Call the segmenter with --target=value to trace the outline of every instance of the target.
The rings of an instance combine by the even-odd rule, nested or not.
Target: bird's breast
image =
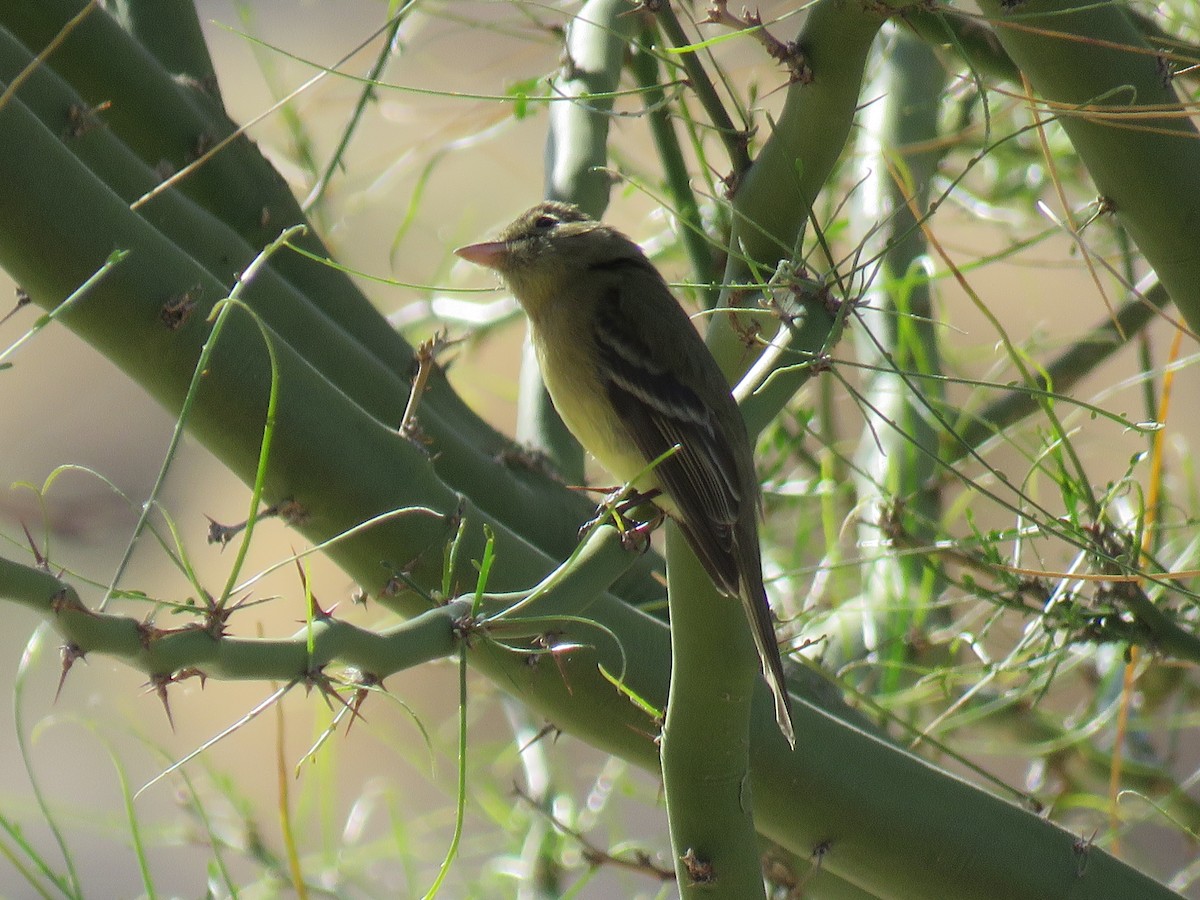
[[[579,347],[563,346],[561,342],[534,341],[544,382],[557,411],[567,427],[585,449],[590,453],[621,483],[633,480],[645,467],[647,463],[631,438],[626,424],[619,417],[608,396],[608,389],[600,375],[595,360],[596,347],[588,347],[588,353],[581,353]],[[639,480],[638,487],[644,490],[657,486],[652,474]],[[575,333],[573,340],[591,340],[590,336]],[[550,333],[558,335],[573,332],[554,329]]]

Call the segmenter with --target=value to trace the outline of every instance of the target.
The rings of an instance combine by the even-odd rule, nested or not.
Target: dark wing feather
[[[656,355],[628,326],[619,289],[615,287],[599,302],[594,335],[599,351],[601,374],[610,401],[619,414],[632,441],[649,463],[677,445],[681,448],[655,468],[656,479],[678,509],[677,521],[708,573],[725,593],[739,595],[740,574],[736,551],[736,526],[743,513],[745,487],[730,440],[698,395],[657,360]]]
[[[655,469],[656,482],[675,504],[677,524],[717,588],[741,599],[761,661],[763,673],[772,692],[780,729],[794,749],[795,735],[782,664],[761,573],[761,561],[757,535],[758,489],[748,448],[740,448],[737,442],[748,442],[737,408],[715,363],[652,264],[641,257],[627,257],[594,267],[597,279],[618,275],[598,303],[592,336],[598,351],[600,380],[629,437],[648,463],[677,445],[680,449]],[[629,327],[631,305],[648,302],[646,292],[661,292],[667,302],[653,307],[676,319],[673,327],[660,329],[675,341],[696,342],[696,347],[650,347]],[[729,406],[713,412],[688,383],[699,384],[706,395]]]

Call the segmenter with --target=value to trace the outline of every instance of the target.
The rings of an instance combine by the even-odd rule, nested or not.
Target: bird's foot
[[[620,529],[622,547],[626,550],[644,554],[649,548],[653,531],[660,527],[667,516],[655,506],[655,513],[649,520],[642,522],[625,522],[626,527]]]
[[[622,543],[628,549],[637,549],[643,552],[649,545],[649,535],[665,520],[665,514],[651,504],[662,492],[656,488],[644,492],[617,487],[607,494],[598,506],[596,515],[581,526],[579,533],[580,539],[599,523],[611,520],[622,535]],[[645,521],[635,519],[632,514],[636,509],[649,505],[655,514]]]

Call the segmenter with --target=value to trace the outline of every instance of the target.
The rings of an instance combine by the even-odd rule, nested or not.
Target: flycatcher
[[[639,491],[659,492],[653,501],[674,519],[718,590],[743,602],[767,683],[774,694],[779,728],[794,748],[794,730],[779,651],[764,586],[757,526],[761,501],[751,445],[741,413],[714,358],[660,274],[633,240],[566,203],[542,202],[519,217],[496,240],[458,248],[459,257],[498,271],[526,312],[546,389],[568,429],[616,478],[628,483],[671,449],[679,448],[637,481]]]

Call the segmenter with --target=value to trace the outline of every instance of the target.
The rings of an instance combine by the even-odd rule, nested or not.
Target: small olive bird
[[[457,256],[497,271],[526,312],[546,389],[569,431],[618,479],[626,483],[644,473],[634,486],[654,496],[654,502],[674,519],[719,591],[742,600],[766,680],[774,695],[779,728],[794,748],[794,730],[780,656],[763,581],[757,523],[761,505],[751,446],[742,416],[717,363],[660,274],[633,240],[566,203],[544,201],[520,216],[496,240],[458,248]],[[647,472],[648,465],[678,447]]]

